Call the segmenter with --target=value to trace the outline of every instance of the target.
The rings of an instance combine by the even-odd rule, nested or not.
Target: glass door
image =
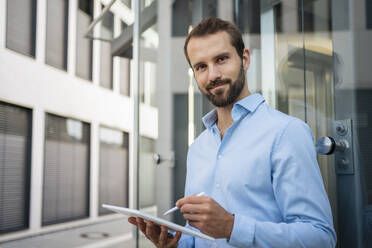
[[[174,127],[175,128],[172,116],[173,107],[172,94],[172,87],[170,78],[172,70],[171,62],[170,39],[170,18],[172,1],[140,0],[140,6],[141,10],[140,15],[140,19],[141,33],[139,43],[139,66],[140,108],[139,122],[140,130],[138,184],[138,205],[140,210],[149,214],[163,218],[168,220],[172,220],[172,216],[163,216],[164,212],[172,207],[174,203],[173,197],[174,185],[173,178],[174,162],[173,141],[172,139]],[[154,245],[139,231],[137,242],[137,247],[154,247]],[[179,83],[183,83],[181,77],[179,77]]]
[[[371,68],[369,59],[372,54],[369,45],[372,41],[372,5],[366,1],[361,0],[355,1],[348,0],[342,1],[304,1],[297,1],[301,25],[303,44],[301,49],[288,54],[287,66],[283,67],[287,85],[293,75],[293,68],[302,68],[304,77],[302,89],[303,93],[303,118],[311,128],[317,141],[318,160],[328,195],[332,206],[335,227],[338,234],[338,247],[371,247],[372,221],[372,167],[371,144],[372,132],[371,125],[372,103],[372,93]],[[288,103],[288,114],[294,108]]]
[[[334,87],[334,105],[335,111],[333,129],[329,134],[336,142],[336,149],[333,156],[335,160],[335,169],[337,177],[338,215],[338,239],[339,247],[372,247],[372,157],[371,153],[372,147],[372,74],[370,60],[372,53],[370,46],[372,42],[372,1],[354,0],[336,1],[331,1],[332,9],[332,35]]]
[[[300,118],[311,127],[315,140],[322,136],[326,135],[333,130],[334,110],[333,59],[331,23],[331,1],[323,1],[281,0],[283,1],[261,1],[260,12],[260,47],[261,69],[261,84],[258,89],[264,96],[268,104],[284,113]],[[318,155],[318,162],[322,174],[325,187],[331,203],[333,214],[337,216],[337,204],[336,183],[333,157]],[[251,67],[248,72],[248,76],[254,72]],[[250,48],[253,55],[255,55],[255,48]],[[253,56],[252,61],[256,63],[257,58]],[[334,221],[337,227],[337,217]]]
[[[159,189],[159,184],[161,181],[158,175],[158,168],[153,156],[156,152],[156,148],[158,137],[159,120],[158,117],[159,110],[157,104],[157,98],[156,94],[158,67],[157,66],[157,56],[159,40],[159,35],[156,27],[157,5],[157,1],[149,0],[140,0],[140,27],[141,25],[139,44],[139,107],[139,126],[140,130],[139,147],[138,191],[138,206],[140,210],[154,216],[158,216],[158,203],[159,201],[157,193]],[[137,247],[153,247],[152,243],[138,230]]]
[[[257,89],[262,92],[269,104],[283,112],[301,118],[310,126],[314,134],[318,152],[318,161],[333,212],[335,228],[338,235],[338,247],[372,247],[372,242],[372,168],[371,144],[372,132],[371,124],[372,104],[372,89],[370,58],[372,54],[369,46],[372,42],[372,4],[367,1],[359,0],[355,1],[347,0],[341,1],[331,0],[325,1],[284,0],[280,1],[261,1],[260,12],[260,39],[261,77]]]

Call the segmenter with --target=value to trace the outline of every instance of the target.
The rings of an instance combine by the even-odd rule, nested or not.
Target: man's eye
[[[205,69],[205,65],[201,65],[196,67],[196,71],[199,71]]]
[[[225,56],[223,57],[221,57],[217,59],[217,62],[222,62],[226,60],[228,58]]]

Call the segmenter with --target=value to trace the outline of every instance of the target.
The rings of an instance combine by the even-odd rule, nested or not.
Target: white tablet
[[[183,233],[190,235],[208,240],[214,242],[215,240],[214,238],[204,234],[185,227],[154,216],[144,213],[138,210],[115,206],[103,204],[102,207],[106,208],[110,210],[130,217],[140,217],[144,219],[144,220],[148,220],[160,225],[166,226],[172,230],[176,231],[180,231]]]

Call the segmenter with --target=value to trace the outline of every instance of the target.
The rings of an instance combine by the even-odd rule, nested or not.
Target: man
[[[318,165],[311,132],[307,125],[297,118],[291,117],[273,109],[266,105],[262,96],[258,94],[249,94],[245,75],[250,63],[250,55],[244,44],[239,30],[231,23],[215,18],[210,18],[204,20],[191,31],[185,42],[185,54],[192,69],[200,91],[217,107],[203,118],[206,129],[191,146],[188,153],[185,197],[176,202],[187,222],[189,227],[216,238],[216,244],[197,238],[178,233],[173,237],[167,235],[167,228],[158,226],[153,223],[144,223],[142,219],[129,218],[130,222],[138,226],[157,247],[211,247],[216,245],[220,247],[303,247],[326,248],[335,246],[336,236],[333,227],[331,210]],[[200,192],[205,192],[206,196],[195,196]]]

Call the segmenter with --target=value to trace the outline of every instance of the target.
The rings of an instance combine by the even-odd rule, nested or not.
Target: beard
[[[206,90],[207,93],[204,94],[211,103],[217,107],[224,107],[233,104],[235,101],[240,95],[244,87],[245,80],[244,69],[242,64],[241,66],[239,75],[237,79],[237,80],[232,83],[232,81],[230,78],[222,79],[218,79],[214,81],[207,85]],[[226,94],[226,98],[224,95],[224,91],[220,93],[216,91],[216,94],[211,94],[210,90],[215,87],[224,84],[229,84],[230,86],[227,90]]]

